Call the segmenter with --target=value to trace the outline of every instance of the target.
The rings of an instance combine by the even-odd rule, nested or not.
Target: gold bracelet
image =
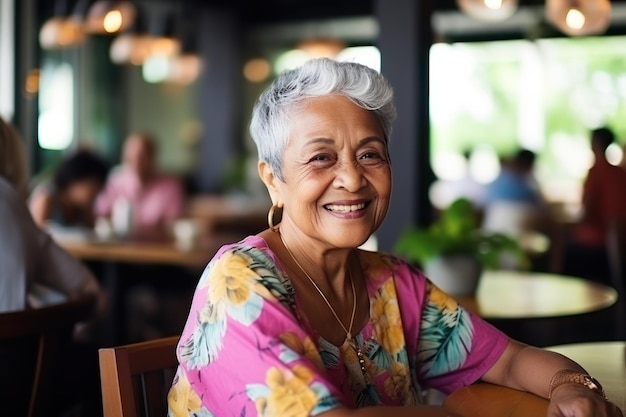
[[[560,370],[554,374],[550,382],[548,398],[550,399],[555,388],[561,385],[569,383],[574,383],[582,385],[600,395],[606,400],[607,398],[605,393],[600,383],[593,377],[587,374],[578,371],[570,370]]]

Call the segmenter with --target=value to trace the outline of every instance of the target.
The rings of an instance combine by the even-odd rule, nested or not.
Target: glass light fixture
[[[345,43],[337,39],[325,38],[312,38],[301,42],[297,48],[304,52],[312,58],[319,58],[324,57],[333,59],[346,47]]]
[[[82,21],[73,17],[66,17],[56,16],[46,21],[39,31],[39,41],[42,48],[47,49],[60,49],[75,46],[81,44],[85,39],[85,35],[82,24]]]
[[[518,7],[518,0],[457,0],[457,5],[464,13],[473,18],[486,21],[499,21],[506,20],[514,14]]]
[[[547,0],[546,5],[546,15],[549,21],[565,34],[572,36],[591,35],[604,33],[610,25],[612,8],[609,0]]]
[[[128,1],[111,1],[99,0],[94,3],[88,11],[85,21],[85,28],[86,32],[96,34],[112,34],[124,31],[133,24],[136,14],[136,10],[132,3]]]
[[[59,0],[54,3],[54,15],[43,24],[39,33],[39,39],[41,47],[45,49],[58,49],[72,47],[80,44],[85,40],[86,36],[83,25],[83,19],[85,12],[90,0],[78,0],[71,12],[67,7],[67,2]]]
[[[247,61],[244,66],[243,73],[245,78],[249,81],[255,83],[259,83],[264,81],[270,76],[271,72],[271,66],[268,60],[264,58],[254,58]]]
[[[137,66],[141,66],[149,56],[151,51],[151,43],[152,39],[146,34],[132,33],[124,33],[116,37],[111,44],[109,53],[111,61],[117,64],[131,64]]]
[[[165,81],[175,84],[182,85],[188,85],[194,82],[199,76],[202,71],[203,65],[203,61],[198,51],[197,40],[193,31],[180,36],[182,37],[181,44],[182,48],[180,53],[172,58],[168,75]]]
[[[165,81],[180,85],[188,85],[194,82],[200,74],[202,70],[202,59],[197,54],[191,53],[185,53],[176,57],[172,60],[168,75]]]
[[[181,41],[176,37],[175,22],[175,17],[170,14],[161,14],[161,15],[151,19],[148,25],[149,30],[148,31],[151,38],[150,49],[150,55],[157,55],[170,58],[178,55],[181,50]]]

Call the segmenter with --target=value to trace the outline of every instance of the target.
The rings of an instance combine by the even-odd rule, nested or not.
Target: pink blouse
[[[296,297],[283,267],[262,238],[250,236],[238,243],[222,247],[204,271],[196,289],[189,316],[177,349],[180,365],[168,396],[169,416],[274,416],[301,417],[318,414],[340,406],[353,408],[374,405],[415,405],[421,402],[421,389],[430,387],[449,392],[476,381],[490,369],[506,348],[508,337],[486,322],[459,306],[457,302],[436,287],[418,270],[411,265],[389,254],[360,251],[359,258],[366,278],[370,304],[370,320],[355,338],[356,347],[347,343],[337,347],[320,337],[298,310]],[[357,348],[365,360],[363,371],[357,356]]]

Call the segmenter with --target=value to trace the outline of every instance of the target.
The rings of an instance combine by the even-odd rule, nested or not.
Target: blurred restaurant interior
[[[156,338],[180,331],[198,276],[220,245],[266,229],[270,199],[256,172],[257,153],[247,129],[253,102],[279,72],[320,56],[365,63],[383,73],[393,86],[398,113],[390,145],[393,168],[393,191],[389,212],[370,244],[391,252],[405,229],[414,226],[428,227],[459,194],[472,192],[462,180],[470,175],[482,188],[494,181],[519,149],[531,150],[537,158],[531,172],[550,209],[552,223],[518,239],[532,258],[534,273],[562,274],[564,237],[580,217],[583,182],[593,162],[589,132],[600,127],[610,127],[616,137],[605,153],[610,164],[626,167],[626,0],[356,0],[0,0],[0,116],[17,128],[26,150],[31,191],[51,177],[63,159],[80,148],[94,151],[113,168],[121,164],[125,139],[134,132],[150,132],[156,141],[158,169],[183,181],[185,198],[184,213],[175,232],[176,252],[157,245],[134,248],[84,240],[83,230],[49,229],[70,253],[88,264],[109,292],[114,311],[103,330],[103,345]],[[549,312],[538,318],[527,312],[543,301],[525,286],[518,296],[472,298],[467,304],[526,342],[544,346],[601,339],[625,338],[624,278],[624,246],[614,260],[622,280],[603,279],[602,288],[573,287],[572,300],[582,300],[578,311],[563,301],[565,313]],[[514,320],[492,303],[497,298],[507,309],[523,302],[524,320]],[[159,276],[158,309],[168,312],[156,317],[150,274]],[[558,296],[558,284],[533,290]],[[496,222],[512,228],[512,217],[501,217]],[[112,232],[95,227],[99,239]],[[139,278],[131,284],[120,276]],[[169,274],[178,280],[160,279]],[[611,324],[597,326],[598,319]]]
[[[537,175],[550,201],[576,204],[582,178],[589,163],[586,131],[605,122],[611,125],[621,143],[626,133],[624,118],[624,44],[621,37],[626,30],[626,9],[621,1],[613,1],[609,22],[589,35],[566,34],[548,16],[547,5],[538,0],[514,2],[502,16],[475,18],[451,0],[426,2],[345,0],[305,2],[284,0],[252,1],[147,0],[130,2],[135,21],[119,35],[93,29],[64,45],[58,44],[59,29],[51,27],[61,17],[83,19],[95,8],[90,0],[23,1],[2,0],[1,113],[18,127],[27,144],[32,175],[48,173],[66,150],[88,143],[116,164],[124,136],[138,128],[155,132],[161,151],[159,164],[165,169],[185,177],[190,193],[246,192],[262,198],[266,194],[256,177],[256,152],[247,135],[247,122],[254,98],[281,68],[287,68],[307,53],[336,54],[345,48],[352,60],[358,52],[384,72],[395,86],[399,111],[391,147],[396,175],[391,212],[377,237],[382,248],[390,249],[399,232],[409,223],[427,224],[432,217],[432,207],[444,204],[430,188],[435,179],[454,179],[464,172],[462,153],[473,150],[472,165],[481,168],[477,175],[485,182],[496,177],[499,159],[522,146],[538,152]],[[173,37],[180,55],[175,64],[158,54],[145,62],[129,62],[132,34]],[[571,149],[566,158],[561,149]],[[570,76],[561,76],[566,67]]]
[[[124,137],[135,131],[150,131],[158,142],[158,167],[183,179],[188,200],[186,215],[203,220],[202,228],[216,227],[244,235],[264,228],[268,197],[256,174],[256,150],[246,130],[253,101],[276,73],[313,56],[358,60],[383,72],[395,88],[398,116],[390,146],[394,167],[394,191],[388,216],[375,237],[378,248],[392,250],[400,234],[411,225],[427,225],[452,198],[446,187],[468,173],[484,184],[495,179],[503,162],[518,148],[530,149],[538,155],[534,173],[547,201],[562,215],[575,218],[579,210],[582,181],[592,160],[588,142],[589,130],[604,125],[612,127],[618,140],[607,151],[613,164],[620,164],[626,133],[626,41],[626,2],[592,2],[580,28],[568,21],[568,0],[535,0],[483,2],[470,1],[356,0],[269,0],[260,2],[247,0],[139,0],[124,2],[77,0],[1,0],[0,114],[16,126],[26,145],[32,187],[50,175],[64,155],[83,146],[95,150],[113,166],[119,163]],[[111,28],[105,28],[112,9],[119,13]],[[548,263],[558,262],[557,254]]]

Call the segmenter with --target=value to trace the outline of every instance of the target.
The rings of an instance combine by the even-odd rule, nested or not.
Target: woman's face
[[[274,178],[277,190],[276,202],[284,204],[282,227],[293,226],[306,235],[334,247],[355,247],[361,245],[380,225],[387,211],[391,189],[391,174],[388,151],[380,124],[374,113],[362,109],[341,95],[310,99],[300,108],[291,114],[290,135],[283,153],[283,172],[284,182]]]

